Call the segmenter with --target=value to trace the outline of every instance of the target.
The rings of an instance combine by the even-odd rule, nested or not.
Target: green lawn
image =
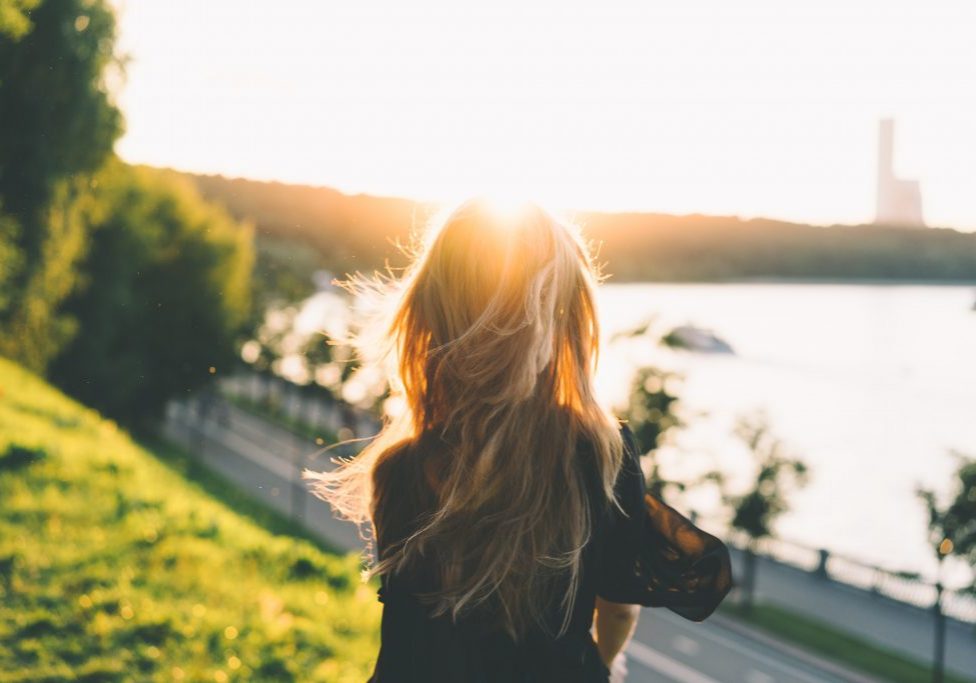
[[[377,648],[380,611],[373,586],[360,583],[358,557],[333,555],[299,534],[285,521],[238,494],[170,447],[151,453],[110,422],[74,402],[10,362],[0,359],[0,644],[0,682],[163,680],[204,681],[364,681]]]
[[[741,620],[769,633],[773,637],[784,640],[835,661],[893,683],[928,683],[933,679],[930,667],[877,647],[856,636],[838,631],[830,626],[771,605],[758,604],[747,614],[737,606],[731,603],[722,606],[722,614]],[[945,683],[973,683],[974,679],[966,679],[946,674]]]

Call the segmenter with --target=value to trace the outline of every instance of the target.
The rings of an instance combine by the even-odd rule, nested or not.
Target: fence
[[[283,418],[293,427],[300,427],[308,436],[320,430],[341,439],[370,436],[378,431],[379,423],[371,414],[334,398],[328,391],[318,387],[301,387],[274,375],[253,373],[223,379],[220,385],[221,393],[234,400],[247,402],[270,413],[269,417]],[[760,542],[758,548],[761,555],[823,578],[881,595],[898,602],[924,609],[933,609],[938,595],[938,587],[913,573],[895,571],[866,563],[831,551],[771,537]],[[976,624],[976,596],[962,591],[944,590],[941,597],[941,613],[960,621]]]
[[[287,425],[311,436],[323,434],[338,440],[367,437],[378,432],[379,421],[369,412],[355,407],[334,397],[330,391],[316,385],[297,385],[282,378],[271,374],[247,373],[221,379],[218,390],[226,398],[262,413],[271,418],[284,421]]]
[[[823,549],[815,548],[787,540],[772,538],[760,541],[759,550],[761,554],[782,563],[833,581],[884,596],[898,602],[924,609],[934,608],[938,594],[937,585],[922,579],[918,574],[887,569]],[[976,624],[976,595],[962,591],[943,590],[941,598],[942,613],[957,620]]]

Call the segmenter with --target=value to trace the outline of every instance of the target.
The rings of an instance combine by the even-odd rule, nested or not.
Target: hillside
[[[7,360],[0,359],[0,639],[0,682],[161,680],[210,681],[363,681],[367,676],[377,647],[380,609],[373,587],[360,584],[358,558],[334,556],[296,536],[272,533],[244,503],[231,505],[210,495],[216,486],[187,459],[162,448],[157,455],[144,449],[115,426]]]
[[[615,281],[717,281],[764,278],[800,279],[976,281],[976,234],[941,228],[908,228],[867,225],[812,226],[765,219],[742,220],[735,217],[693,215],[679,216],[645,213],[618,213],[580,212],[571,217],[584,226],[587,237],[600,244],[600,257]],[[394,242],[408,241],[412,230],[422,227],[436,207],[404,199],[344,194],[333,189],[188,174],[203,195],[224,205],[236,218],[253,221],[260,236],[304,243],[318,250],[324,267],[339,273],[406,264]]]

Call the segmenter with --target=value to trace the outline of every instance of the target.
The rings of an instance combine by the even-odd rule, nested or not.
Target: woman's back
[[[552,635],[563,616],[558,601],[547,607],[548,628],[532,628],[517,641],[497,626],[490,605],[453,623],[449,615],[434,617],[422,595],[437,593],[438,555],[433,553],[407,573],[381,576],[380,600],[384,603],[381,649],[372,681],[376,683],[419,681],[468,681],[477,682],[526,681],[595,682],[608,680],[609,672],[600,657],[590,633],[597,596],[622,603],[637,603],[646,598],[655,578],[639,574],[640,548],[646,544],[648,531],[644,481],[632,436],[626,426],[621,429],[626,455],[613,491],[621,510],[608,501],[600,486],[590,444],[580,441],[577,464],[587,479],[593,526],[582,557],[582,570],[568,627],[562,635]],[[377,550],[381,557],[389,547],[409,537],[437,507],[437,474],[445,464],[438,461],[445,451],[431,446],[429,438],[416,447],[404,449],[388,461],[376,476],[393,478],[398,485],[384,488],[390,492],[376,504],[383,512],[376,522]],[[681,565],[685,583],[684,608],[697,610],[696,618],[707,616],[729,588],[730,576],[721,574],[723,546],[700,531],[695,536],[702,553],[675,552],[675,539],[658,545],[658,552],[669,553],[672,566]],[[715,576],[694,576],[697,591],[688,591],[695,564],[701,569],[702,556],[718,551]],[[673,518],[668,528],[677,528]],[[693,528],[684,519],[685,529]]]
[[[606,666],[624,645],[637,611],[610,603],[666,605],[691,617],[708,614],[728,588],[728,559],[721,544],[645,493],[636,450],[629,434],[596,400],[593,381],[600,339],[595,290],[600,275],[577,229],[531,203],[502,215],[486,202],[473,199],[449,214],[392,292],[397,299],[382,337],[395,357],[390,384],[402,407],[360,454],[333,471],[317,474],[316,492],[348,519],[373,524],[379,552],[373,572],[382,576],[384,608],[382,646],[374,681],[597,681],[606,679]],[[597,648],[588,633],[598,604]]]

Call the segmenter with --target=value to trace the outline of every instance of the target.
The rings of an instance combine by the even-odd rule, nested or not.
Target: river
[[[926,515],[914,492],[918,483],[946,494],[955,464],[951,448],[976,457],[976,290],[972,286],[756,283],[752,284],[605,284],[599,296],[606,341],[598,376],[601,397],[613,405],[625,400],[633,367],[650,362],[682,373],[685,379],[676,386],[683,412],[694,416],[661,455],[666,465],[679,474],[715,466],[743,475],[749,469],[749,458],[731,431],[736,417],[762,410],[788,449],[808,462],[812,477],[807,487],[790,497],[791,509],[776,526],[782,538],[829,549],[890,568],[931,572],[935,565],[927,542]],[[654,315],[660,331],[685,322],[711,329],[733,347],[734,356],[664,350],[652,338],[609,341],[616,332],[631,328]],[[689,500],[706,514],[717,514],[714,493],[703,491]]]
[[[665,475],[679,479],[717,468],[731,475],[730,489],[747,486],[752,461],[732,429],[737,418],[765,411],[772,431],[790,452],[807,462],[812,476],[807,487],[789,496],[790,508],[775,526],[781,538],[829,550],[895,570],[920,571],[932,578],[935,565],[927,540],[926,514],[914,491],[919,484],[947,494],[956,462],[950,450],[976,455],[976,287],[960,285],[890,284],[810,284],[765,282],[736,284],[606,284],[598,293],[604,340],[596,385],[604,403],[619,410],[626,401],[634,369],[648,363],[677,372],[684,378],[673,386],[687,425],[671,435],[659,454]],[[708,328],[732,346],[734,354],[710,354],[671,350],[656,343],[661,334],[682,323]],[[715,489],[700,488],[674,503],[700,514],[703,525],[722,529],[723,512]],[[339,319],[335,306],[346,307],[335,295],[325,291],[308,300],[300,317],[306,330],[320,328]],[[638,338],[619,336],[653,317],[652,334]]]

